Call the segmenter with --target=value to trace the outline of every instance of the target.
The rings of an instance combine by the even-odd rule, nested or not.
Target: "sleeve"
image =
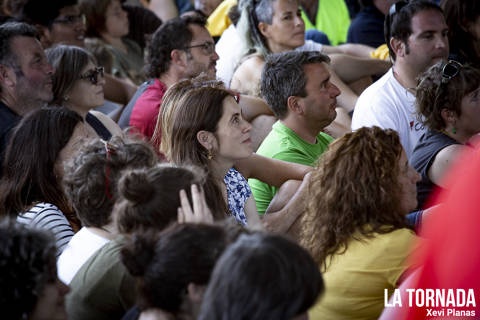
[[[383,93],[379,94],[376,92],[367,92],[358,98],[352,120],[352,130],[356,130],[362,127],[368,127],[377,126],[384,129],[390,128],[396,130],[399,128],[399,117],[394,110],[393,102],[385,97]],[[373,93],[377,93],[374,96]]]

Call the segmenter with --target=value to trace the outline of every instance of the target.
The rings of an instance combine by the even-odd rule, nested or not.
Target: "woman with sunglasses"
[[[417,111],[428,130],[420,139],[412,153],[411,163],[423,178],[418,184],[418,204],[419,208],[425,207],[425,203],[434,188],[443,188],[445,184],[445,178],[451,166],[459,156],[462,151],[469,146],[472,139],[480,130],[480,70],[468,65],[463,65],[458,62],[451,60],[446,63],[442,62],[436,64],[426,71],[419,79],[416,94],[416,101]]]
[[[108,140],[114,135],[122,135],[123,133],[118,125],[106,115],[92,110],[97,107],[102,106],[105,102],[103,89],[103,85],[105,84],[103,67],[98,67],[95,58],[86,50],[76,46],[61,45],[46,50],[46,56],[47,60],[55,69],[53,76],[53,92],[54,98],[52,102],[55,105],[61,105],[78,113],[91,128],[100,138]]]

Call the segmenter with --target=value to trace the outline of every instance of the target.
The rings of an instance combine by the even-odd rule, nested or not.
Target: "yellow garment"
[[[384,44],[380,46],[375,50],[371,52],[372,59],[373,58],[375,58],[384,60],[388,60],[389,58],[389,50],[387,45],[385,44]]]
[[[413,231],[406,229],[399,229],[386,234],[374,234],[374,238],[365,239],[365,241],[351,240],[345,253],[340,255],[334,255],[327,270],[323,275],[326,289],[325,293],[319,302],[309,312],[310,320],[347,320],[351,319],[362,320],[378,319],[384,307],[384,289],[389,289],[389,297],[397,285],[397,281],[406,269],[406,260],[412,250],[413,241],[417,239]]]
[[[228,16],[228,13],[231,8],[232,7],[237,4],[237,0],[224,0],[214,11],[207,19],[207,29],[211,35],[213,37],[222,35],[223,31],[227,29],[232,23]]]

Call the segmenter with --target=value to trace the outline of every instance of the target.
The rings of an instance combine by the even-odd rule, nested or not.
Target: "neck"
[[[215,180],[219,183],[224,183],[224,178],[228,171],[233,167],[234,163],[234,162],[230,161],[226,161],[218,157],[214,157],[210,162],[209,165],[209,169],[211,172]]]
[[[315,144],[316,142],[316,137],[320,131],[322,129],[314,128],[309,128],[308,124],[303,122],[304,121],[298,121],[298,119],[292,119],[292,116],[288,116],[284,119],[279,121],[283,124],[295,132],[295,134],[305,141],[311,144]]]
[[[39,108],[45,105],[45,103],[38,101],[24,100],[26,101],[19,101],[14,95],[10,94],[3,94],[0,100],[13,111],[17,114],[17,115],[22,116],[31,111]]]
[[[272,54],[273,53],[280,53],[293,50],[295,49],[297,48],[295,48],[284,46],[274,43],[267,39],[268,46]]]
[[[65,103],[65,107],[71,110],[76,112],[77,113],[85,120],[86,116],[89,111],[90,110],[85,110],[69,103]]]
[[[398,61],[398,56],[396,61],[393,67],[393,71],[395,79],[407,90],[416,88],[416,77],[418,76],[418,72],[413,71],[407,64],[402,61]]]
[[[161,74],[159,78],[157,79],[159,80],[165,84],[167,88],[171,86],[183,78],[183,77],[178,74],[171,66],[165,73]]]
[[[447,126],[442,132],[458,142],[462,144],[465,144],[471,139],[472,135],[467,133],[462,130],[457,128],[453,125],[452,124],[448,124]]]
[[[112,240],[115,238],[118,233],[112,222],[109,224],[101,228],[93,227],[86,227],[86,229],[95,234],[105,239]]]
[[[121,37],[112,37],[111,35],[104,33],[102,33],[101,36],[104,41],[109,44],[116,48],[125,52],[127,51],[127,50],[123,42]]]

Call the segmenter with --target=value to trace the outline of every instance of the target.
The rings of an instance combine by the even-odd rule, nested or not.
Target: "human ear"
[[[173,65],[174,64],[180,67],[185,68],[187,65],[186,56],[184,51],[176,49],[173,49],[170,54]]]
[[[54,44],[53,43],[50,31],[47,27],[37,24],[35,26],[38,31],[39,36],[39,40],[43,48],[45,48],[45,49],[50,47]]]
[[[269,25],[267,23],[263,22],[259,22],[258,27],[258,28],[260,32],[264,37],[268,37],[269,35]]]
[[[201,130],[197,133],[196,138],[197,136],[197,141],[207,150],[212,150],[214,146],[214,139],[215,139],[212,133],[208,131],[204,130]]]
[[[0,64],[0,81],[7,87],[15,87],[16,83],[16,78],[15,73],[12,68],[3,64]]]
[[[447,109],[448,108],[442,108],[441,112],[441,116],[444,121],[446,124],[450,123],[454,124],[455,123],[457,119],[457,115],[455,111]]]
[[[302,97],[294,96],[289,96],[287,99],[287,106],[289,110],[289,112],[291,112],[299,114],[303,114],[303,102],[301,98]]]
[[[206,289],[206,286],[202,285],[198,285],[193,283],[189,283],[187,286],[187,293],[190,300],[191,301],[197,303],[201,303]]]
[[[405,43],[399,39],[395,38],[392,37],[390,40],[390,45],[392,49],[397,57],[399,56],[401,57],[405,56]]]

